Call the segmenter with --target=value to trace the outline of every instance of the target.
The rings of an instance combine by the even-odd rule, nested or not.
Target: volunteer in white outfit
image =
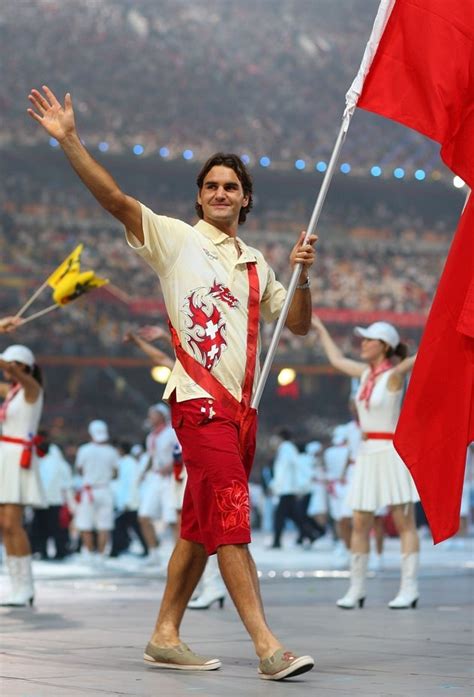
[[[400,535],[402,559],[401,584],[398,594],[388,605],[393,609],[415,607],[419,596],[417,580],[419,557],[419,541],[415,523],[413,503],[419,499],[414,483],[409,472],[393,446],[393,437],[400,413],[405,375],[412,369],[415,357],[406,358],[407,351],[394,327],[386,322],[375,322],[367,328],[356,327],[355,334],[362,338],[361,353],[362,362],[346,358],[339,349],[319,318],[313,317],[313,325],[317,331],[329,361],[335,368],[348,375],[360,378],[361,383],[356,396],[356,405],[363,438],[354,467],[354,479],[348,503],[353,510],[353,529],[351,541],[351,583],[348,592],[337,603],[339,607],[348,609],[364,603],[367,567],[369,552],[369,535],[374,519],[374,512],[382,506],[390,506],[394,522]],[[399,357],[400,362],[394,363],[391,359]]]
[[[173,452],[178,441],[175,433],[170,424],[170,409],[165,403],[159,403],[149,408],[148,418],[153,428],[146,439],[146,447],[149,458],[149,464],[144,474],[144,479],[141,491],[141,497],[138,515],[142,531],[148,545],[151,563],[158,563],[158,544],[153,524],[154,520],[162,520],[176,532],[177,514],[172,480],[173,472]]]
[[[7,556],[7,565],[11,583],[11,593],[4,605],[23,606],[33,603],[34,591],[31,562],[31,550],[28,538],[23,527],[23,509],[25,505],[44,507],[46,502],[40,479],[37,460],[38,452],[37,433],[43,406],[43,394],[41,374],[30,349],[22,345],[11,345],[0,356],[0,368],[3,372],[6,382],[0,383],[0,394],[4,399],[0,409],[0,424],[3,432],[0,438],[0,527]]]
[[[324,451],[323,458],[325,469],[329,512],[334,522],[338,541],[335,550],[337,556],[347,563],[347,551],[350,547],[351,525],[343,506],[346,494],[346,473],[349,465],[350,455],[347,434],[344,426],[340,425],[334,429],[332,437],[332,445]]]
[[[40,459],[39,465],[40,475],[46,497],[47,509],[35,509],[32,527],[32,546],[35,553],[40,552],[42,559],[48,559],[47,542],[51,538],[55,541],[55,554],[54,559],[61,560],[68,554],[69,538],[68,528],[64,526],[60,513],[63,506],[71,501],[73,489],[73,483],[71,467],[65,459],[61,450],[56,444],[45,442],[46,455]]]
[[[323,449],[322,443],[318,441],[312,441],[306,445],[306,452],[312,455],[314,459],[314,472],[311,497],[308,508],[308,516],[312,517],[322,529],[326,529],[327,523],[328,513],[327,490],[325,482],[326,476],[322,455]]]
[[[91,555],[94,551],[93,531],[97,531],[97,551],[103,556],[112,530],[114,526],[112,480],[117,476],[119,456],[117,450],[108,443],[109,437],[107,424],[101,420],[94,420],[89,423],[88,431],[92,441],[79,447],[76,456],[76,470],[82,477],[82,484],[79,503],[75,515],[75,526],[80,532],[86,555]]]
[[[130,542],[129,531],[133,531],[142,545],[144,557],[149,552],[138,521],[139,491],[139,461],[131,452],[134,447],[137,454],[137,446],[132,446],[127,442],[119,442],[118,447],[119,458],[118,469],[118,477],[111,483],[114,495],[116,515],[115,524],[112,537],[112,547],[110,557],[117,557],[128,549]],[[142,449],[138,445],[138,455]]]

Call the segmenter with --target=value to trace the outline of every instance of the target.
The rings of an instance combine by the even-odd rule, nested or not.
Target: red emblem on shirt
[[[213,301],[213,297],[209,288],[197,288],[186,299],[184,309],[187,319],[186,326],[184,331],[187,342],[191,349],[195,358],[207,369],[211,370],[219,361],[223,351],[227,348],[225,318],[219,308]]]
[[[217,507],[221,514],[222,525],[224,532],[228,532],[238,528],[250,529],[250,514],[248,490],[243,484],[237,481],[233,480],[231,486],[221,489],[215,491]]]
[[[239,303],[238,299],[234,297],[231,293],[230,289],[226,287],[221,283],[219,283],[215,280],[213,285],[210,290],[210,294],[214,297],[221,300],[227,304],[232,308],[237,307]]]

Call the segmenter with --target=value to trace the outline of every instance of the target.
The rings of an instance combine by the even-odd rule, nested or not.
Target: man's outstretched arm
[[[68,92],[62,106],[52,91],[45,84],[42,88],[43,93],[33,88],[28,98],[33,107],[28,109],[29,115],[43,127],[49,135],[57,140],[73,168],[83,182],[104,209],[108,211],[130,230],[141,244],[144,240],[140,204],[133,198],[123,193],[113,178],[104,167],[94,160],[82,143],[77,133],[71,96]]]

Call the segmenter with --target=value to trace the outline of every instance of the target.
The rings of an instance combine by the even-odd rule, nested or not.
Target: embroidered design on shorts
[[[215,492],[217,506],[221,514],[221,519],[224,532],[229,532],[237,528],[250,529],[250,522],[249,499],[247,488],[238,481],[233,480],[231,486],[221,489],[216,489]]]

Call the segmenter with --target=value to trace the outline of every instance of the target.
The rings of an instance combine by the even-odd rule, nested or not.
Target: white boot
[[[8,599],[4,604],[9,606],[22,607],[33,604],[34,596],[34,590],[31,563],[31,555],[21,557],[8,555],[7,562],[12,590]]]
[[[366,580],[368,560],[369,554],[351,554],[351,579],[350,586],[345,596],[337,601],[337,606],[344,609],[353,609],[357,604],[362,608],[365,600],[366,590]]]
[[[227,593],[219,569],[217,559],[217,555],[212,555],[208,560],[201,581],[201,592],[198,597],[189,601],[188,608],[193,609],[208,609],[214,603],[218,601],[220,608],[223,608],[225,598]]]
[[[415,608],[419,597],[417,578],[419,563],[419,553],[403,554],[401,560],[401,582],[399,591],[397,595],[388,605],[391,609],[398,609]]]

